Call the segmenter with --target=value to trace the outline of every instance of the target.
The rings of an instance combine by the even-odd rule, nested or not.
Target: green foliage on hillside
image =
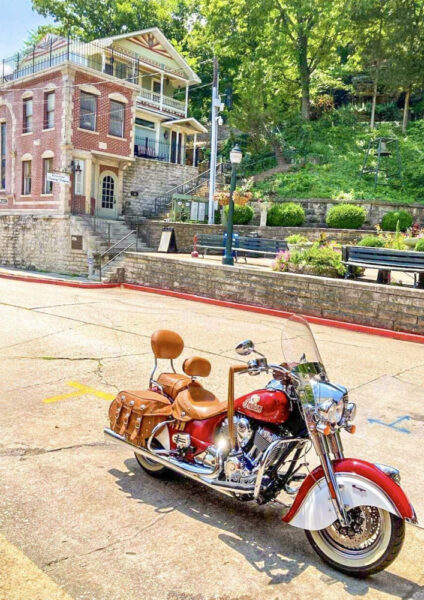
[[[383,124],[376,130],[370,131],[366,125],[349,118],[339,110],[325,116],[318,121],[293,125],[285,128],[282,137],[282,143],[294,163],[293,171],[278,174],[256,186],[262,193],[281,198],[328,198],[353,203],[365,200],[406,203],[424,203],[424,121],[411,122],[406,136],[401,135],[400,126]],[[379,136],[397,137],[399,141],[399,149],[403,176],[385,179],[384,173],[380,173],[378,185],[374,188],[373,175],[360,176],[365,153],[369,140]],[[395,176],[397,169],[397,157],[393,155],[383,162]]]

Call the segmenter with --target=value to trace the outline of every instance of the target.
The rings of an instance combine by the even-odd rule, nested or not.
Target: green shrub
[[[319,275],[329,275],[333,272],[340,276],[344,276],[346,269],[342,261],[341,253],[332,247],[328,246],[320,247],[316,242],[311,248],[301,251],[297,251],[290,253],[290,262],[295,265],[300,266],[309,266],[312,272]]]
[[[366,215],[364,208],[356,205],[348,204],[342,204],[331,207],[326,216],[326,222],[329,227],[343,229],[360,229],[365,221]]]
[[[422,252],[424,252],[424,238],[421,238],[417,243],[415,246],[415,251]]]
[[[412,215],[406,211],[402,210],[397,211],[389,211],[384,215],[381,223],[381,227],[383,231],[395,231],[397,227],[397,222],[399,222],[399,230],[404,232],[412,225],[413,219]]]
[[[305,212],[301,205],[291,202],[287,203],[283,203],[273,204],[267,215],[267,226],[301,226],[305,220]]]
[[[247,204],[243,205],[234,204],[233,223],[235,225],[246,225],[250,223],[253,217],[254,213],[253,209]],[[228,217],[229,206],[227,205],[224,209],[226,216]]]
[[[384,247],[385,243],[384,239],[374,235],[365,235],[360,241],[357,245],[359,246],[376,247]]]
[[[289,236],[288,236],[285,241],[290,244],[299,244],[306,243],[309,241],[307,237],[303,235],[299,234],[293,234]]]

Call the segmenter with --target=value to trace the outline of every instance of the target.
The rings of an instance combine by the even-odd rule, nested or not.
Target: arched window
[[[108,209],[112,210],[114,208],[115,196],[115,178],[111,175],[105,175],[102,180],[102,190],[101,201],[102,209]]]

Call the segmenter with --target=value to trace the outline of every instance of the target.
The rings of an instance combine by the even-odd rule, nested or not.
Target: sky
[[[49,19],[46,19],[37,13],[32,11],[32,5],[31,0],[0,0],[0,58],[6,58],[13,55],[21,49],[29,31],[36,29],[40,25],[47,24],[53,21]]]

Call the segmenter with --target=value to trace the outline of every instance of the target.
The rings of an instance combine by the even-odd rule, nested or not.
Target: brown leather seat
[[[192,378],[184,374],[172,373],[161,373],[158,378],[157,381],[162,387],[165,394],[166,394],[172,398],[175,398],[180,391],[185,388],[189,385],[193,383]]]
[[[211,369],[211,363],[206,359],[196,356],[185,359],[183,366],[183,371],[188,375],[192,377],[206,377],[210,375]]]
[[[227,411],[227,401],[221,401],[211,392],[205,389],[195,382],[178,393],[171,409],[173,418],[181,421],[200,420],[207,419]]]
[[[184,343],[180,335],[175,332],[168,330],[158,330],[151,335],[151,345],[154,356],[158,359],[170,359],[172,360],[178,358],[184,349]]]

